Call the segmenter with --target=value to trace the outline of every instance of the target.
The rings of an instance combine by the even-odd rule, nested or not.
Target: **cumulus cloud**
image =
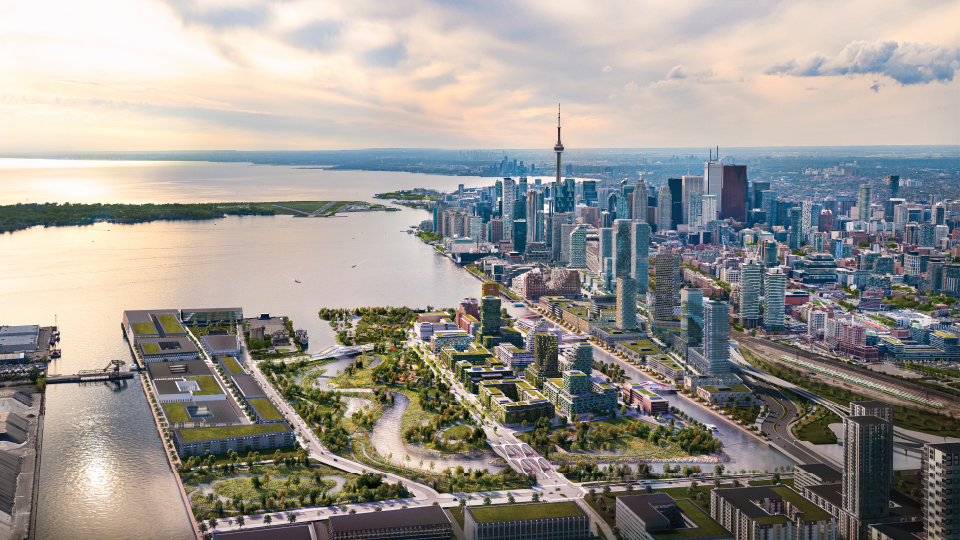
[[[960,67],[960,47],[949,47],[927,43],[922,44],[906,42],[901,44],[894,41],[853,41],[835,56],[831,57],[815,52],[802,61],[791,59],[774,63],[763,72],[769,75],[785,75],[803,77],[828,76],[863,74],[878,74],[892,78],[903,85],[924,84],[936,81],[945,82],[953,80],[954,74]],[[876,82],[870,89],[878,92],[879,86]]]
[[[612,67],[608,65],[609,66],[605,66],[602,70],[603,73],[609,73],[613,71],[613,69]]]
[[[691,71],[685,66],[681,64],[675,66],[667,73],[666,78],[667,80],[676,79],[684,79],[691,78],[704,79],[715,76],[715,72],[710,68],[703,70],[695,71]]]

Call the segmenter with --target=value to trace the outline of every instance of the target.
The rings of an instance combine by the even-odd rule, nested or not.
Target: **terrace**
[[[570,517],[583,516],[583,512],[576,503],[570,502],[520,505],[468,508],[477,523],[489,523],[509,521],[518,521]]]
[[[255,399],[250,399],[249,402],[257,411],[265,421],[272,421],[283,420],[281,413],[276,408],[267,398],[257,398]]]
[[[280,433],[288,430],[287,424],[260,424],[256,425],[219,427],[215,428],[200,428],[179,430],[180,438],[185,442],[192,442],[204,440],[239,437],[272,433]]]
[[[155,317],[162,327],[164,333],[169,334],[183,333],[184,331],[176,316],[172,314],[167,313],[163,314],[159,314]]]
[[[676,529],[669,531],[660,533],[654,532],[650,533],[654,540],[673,540],[691,538],[722,536],[734,537],[723,526],[712,518],[699,507],[688,499],[681,499],[676,501],[677,506],[681,511],[684,516],[694,523],[695,527],[683,529]]]
[[[200,386],[200,391],[194,391],[192,395],[216,395],[224,393],[213,376],[196,376],[194,377],[186,377],[185,380],[194,381]]]

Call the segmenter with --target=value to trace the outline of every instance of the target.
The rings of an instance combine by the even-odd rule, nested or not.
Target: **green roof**
[[[744,385],[733,385],[729,386],[730,391],[749,392],[749,388]]]
[[[802,518],[806,521],[830,520],[832,516],[827,512],[810,501],[801,496],[793,490],[785,486],[774,486],[770,488],[778,494],[791,503],[794,507],[803,512]]]
[[[235,426],[212,428],[205,428],[185,429],[179,430],[181,438],[186,442],[245,436],[272,433],[284,432],[289,428],[284,424],[257,424],[259,425]]]
[[[244,372],[239,364],[235,358],[231,357],[228,357],[221,360],[224,367],[230,374],[237,375],[244,374]]]
[[[157,355],[161,352],[157,343],[148,342],[146,343],[141,343],[141,346],[145,355]]]
[[[572,502],[563,502],[559,503],[550,503],[488,507],[468,507],[477,523],[489,523],[505,521],[517,521],[580,516],[584,514],[577,504]]]
[[[158,314],[157,319],[161,325],[165,333],[182,333],[183,329],[178,321],[176,316],[172,314]]]
[[[688,499],[681,499],[675,501],[679,509],[698,526],[697,528],[677,529],[661,533],[653,532],[648,533],[656,540],[669,540],[691,538],[706,537],[720,535],[728,535],[732,538],[732,534],[697,506]]]
[[[190,418],[182,403],[166,403],[162,405],[170,422],[190,422]]]
[[[273,404],[267,398],[258,398],[254,399],[250,399],[251,406],[252,404],[264,419],[268,421],[273,420],[281,420],[283,417]]]
[[[150,335],[154,334],[159,335],[159,333],[156,329],[152,322],[141,322],[137,323],[131,323],[132,329],[136,335]]]
[[[185,379],[195,381],[200,385],[201,390],[192,394],[196,395],[212,395],[223,394],[222,390],[216,381],[213,376],[196,376],[194,377],[188,377]]]

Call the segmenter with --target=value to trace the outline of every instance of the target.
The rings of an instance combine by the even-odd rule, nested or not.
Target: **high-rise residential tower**
[[[511,178],[503,178],[503,196],[502,200],[503,210],[503,219],[504,239],[513,242],[513,223],[515,216],[514,206],[516,202],[516,186],[515,181]]]
[[[599,257],[602,271],[606,271],[604,265],[607,258],[612,259],[614,254],[613,237],[613,228],[599,228]]]
[[[789,245],[790,249],[799,249],[803,240],[802,224],[801,215],[803,210],[799,207],[791,207],[789,211],[790,221]]]
[[[716,195],[710,194],[702,195],[702,205],[701,224],[705,227],[709,222],[717,219],[718,207],[718,200]]]
[[[633,248],[631,224],[630,220],[622,219],[618,219],[613,223],[614,247],[614,251],[613,255],[614,263],[614,278],[626,277],[630,277],[633,263]]]
[[[656,284],[653,316],[656,321],[673,321],[673,310],[674,300],[677,296],[679,285],[678,281],[680,256],[675,253],[660,253],[655,256]]]
[[[784,325],[785,305],[786,275],[778,268],[772,268],[765,273],[764,280],[764,302],[763,327],[769,330],[781,329]]]
[[[740,310],[741,325],[745,328],[755,328],[759,320],[759,303],[763,274],[763,267],[757,259],[748,259],[741,268],[740,299]]]
[[[631,232],[633,253],[631,259],[631,270],[630,275],[635,282],[636,292],[640,297],[641,301],[645,302],[649,284],[649,260],[650,226],[645,222],[635,220],[630,224]]]
[[[730,373],[731,369],[729,358],[729,305],[724,302],[709,301],[703,303],[703,358],[707,365],[696,366],[703,375],[718,375]]]
[[[617,277],[617,301],[616,324],[619,329],[628,330],[636,329],[636,285],[634,279],[627,277]]]
[[[689,207],[686,213],[689,219],[689,225],[690,229],[702,228],[703,224],[703,206],[702,195],[695,191],[691,191],[688,195]]]
[[[870,221],[872,194],[872,186],[869,184],[861,184],[859,188],[858,203],[858,220],[868,222]]]
[[[928,539],[939,538],[946,540],[960,540],[960,499],[956,486],[960,481],[960,443],[954,442],[927,443],[923,448],[920,479],[921,483],[924,529]]]
[[[886,178],[886,184],[888,187],[888,199],[895,199],[899,197],[900,179],[898,175],[891,175]]]
[[[867,525],[889,516],[890,496],[893,474],[893,423],[876,416],[850,416],[843,419],[843,433],[844,473],[842,477],[842,506],[840,518],[840,537],[850,540],[860,540],[866,537]]]
[[[681,331],[680,335],[681,339],[687,347],[701,347],[703,338],[703,299],[701,289],[688,288],[680,290],[681,320]]]
[[[570,234],[570,262],[569,267],[573,269],[586,269],[586,236],[587,226],[583,224],[575,225],[574,229]]]
[[[672,226],[672,195],[669,186],[661,186],[658,193],[657,208],[657,231],[661,234],[666,231],[671,230]]]
[[[669,178],[668,182],[671,198],[671,230],[677,230],[677,226],[683,222],[683,199],[682,178]]]
[[[719,160],[719,156],[715,159],[711,158],[704,166],[704,175],[703,179],[704,187],[703,193],[706,195],[714,195],[717,200],[717,211],[722,211],[721,203],[720,199],[723,186],[723,162]],[[711,217],[710,220],[717,218]]]

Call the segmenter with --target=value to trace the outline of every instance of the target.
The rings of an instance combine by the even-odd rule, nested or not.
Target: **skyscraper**
[[[614,239],[614,278],[626,277],[630,277],[632,269],[633,248],[632,238],[631,221],[623,219],[617,219],[614,223],[613,231]]]
[[[483,284],[483,295],[480,301],[480,335],[494,335],[499,333],[501,325],[501,301],[499,297],[499,286],[494,282],[489,282]],[[482,336],[477,336],[478,340]]]
[[[656,283],[654,307],[653,313],[655,321],[673,321],[673,306],[679,287],[678,279],[680,255],[674,253],[660,253],[655,256]]]
[[[650,227],[647,223],[634,220],[631,224],[631,232],[633,252],[631,259],[631,269],[630,276],[634,279],[637,294],[641,296],[641,301],[646,302],[646,296],[649,284],[649,259]]]
[[[612,259],[614,254],[613,237],[613,228],[599,228],[599,256],[602,269],[607,270],[603,266],[608,258]]]
[[[717,195],[707,194],[702,196],[702,203],[701,224],[705,227],[709,222],[717,219],[718,205]]]
[[[790,249],[799,249],[803,238],[801,215],[802,210],[798,207],[793,207],[789,209],[790,223],[790,230],[789,245]]]
[[[571,235],[578,225],[571,223],[565,223],[560,225],[561,237],[561,254],[559,262],[564,263],[569,263],[571,259]]]
[[[703,224],[702,213],[703,206],[702,195],[696,191],[692,191],[688,194],[689,207],[686,214],[688,216],[690,229],[701,228]]]
[[[598,203],[597,181],[593,180],[584,180],[581,182],[583,193],[583,202],[588,206],[596,206],[591,203]]]
[[[575,209],[575,180],[571,178],[567,178],[556,185],[556,193],[554,199],[554,208],[555,212],[561,212],[572,213]]]
[[[899,184],[900,179],[898,175],[891,175],[886,178],[886,184],[888,187],[888,199],[894,199],[899,197]]]
[[[951,488],[950,484],[956,485],[960,460],[960,443],[954,442],[928,443],[923,446],[920,480],[921,484],[924,528],[927,538],[941,538],[945,540],[960,540],[960,527],[956,516],[960,516],[960,498],[956,497],[957,493],[956,488]]]
[[[710,159],[704,166],[703,193],[707,195],[713,195],[716,197],[718,206],[717,210],[721,211],[722,207],[719,207],[723,184],[723,163],[717,155],[716,159]],[[715,219],[715,216],[709,219]]]
[[[570,234],[570,263],[569,267],[573,269],[586,269],[586,236],[587,226],[583,224],[575,225],[574,229]]]
[[[522,254],[526,251],[527,239],[527,220],[523,219],[514,220],[513,235],[513,250]]]
[[[503,219],[504,239],[513,242],[513,233],[514,207],[516,200],[516,186],[515,181],[511,178],[503,178]]]
[[[670,229],[677,230],[677,226],[683,222],[683,199],[682,178],[669,178],[668,182],[671,198],[671,225]]]
[[[722,170],[722,190],[719,219],[731,218],[738,222],[743,223],[746,219],[746,203],[748,182],[747,177],[747,167],[743,165],[723,165]]]
[[[741,323],[744,328],[756,328],[759,318],[759,306],[760,290],[762,282],[763,266],[755,259],[748,259],[741,268],[740,301],[740,313]]]
[[[784,327],[785,303],[786,275],[778,268],[773,268],[766,272],[764,280],[764,305],[763,326],[768,330],[776,330]]]
[[[869,222],[870,220],[870,211],[872,196],[872,188],[870,184],[861,184],[859,188],[858,205],[858,220]]]
[[[636,329],[636,285],[634,279],[627,277],[617,277],[617,303],[616,324],[619,329],[628,330]]]
[[[661,234],[666,231],[671,230],[672,226],[672,197],[671,192],[668,186],[661,186],[658,193],[657,210],[657,231]]]
[[[574,215],[566,213],[556,213],[552,215],[551,224],[551,244],[552,260],[557,261],[561,261],[561,251],[563,242],[562,233],[562,225],[572,223]]]
[[[703,194],[703,187],[704,177],[697,175],[686,175],[682,177],[682,222],[694,226],[696,223],[690,215],[691,207],[690,193],[694,192],[698,194]],[[700,213],[700,206],[698,203],[696,206],[698,217]]]
[[[709,301],[703,303],[703,357],[706,362],[705,366],[697,366],[701,373],[707,375],[717,375],[729,373],[731,369],[729,358],[729,305],[724,302]]]
[[[699,289],[692,289],[689,288],[680,290],[681,318],[681,330],[680,337],[687,347],[699,347],[702,345],[703,333],[703,304],[702,291]]]
[[[867,525],[889,515],[893,470],[893,424],[878,416],[865,416],[850,416],[843,419],[843,433],[844,473],[842,477],[842,511],[840,517],[840,537],[851,540],[864,539]]]
[[[534,344],[534,363],[526,368],[524,374],[525,381],[538,388],[542,388],[544,381],[550,378],[558,378],[560,375],[558,350],[559,346],[558,337],[553,334],[536,334]]]
[[[639,221],[647,222],[649,196],[649,192],[642,175],[638,180],[634,191],[633,192],[633,199],[632,220]]]
[[[568,369],[579,371],[586,374],[592,373],[593,367],[593,348],[591,343],[574,343],[564,356]]]
[[[559,188],[561,181],[561,155],[564,150],[561,140],[560,113],[560,106],[558,103],[558,139],[555,145],[554,150],[557,156],[556,179],[556,184]]]

